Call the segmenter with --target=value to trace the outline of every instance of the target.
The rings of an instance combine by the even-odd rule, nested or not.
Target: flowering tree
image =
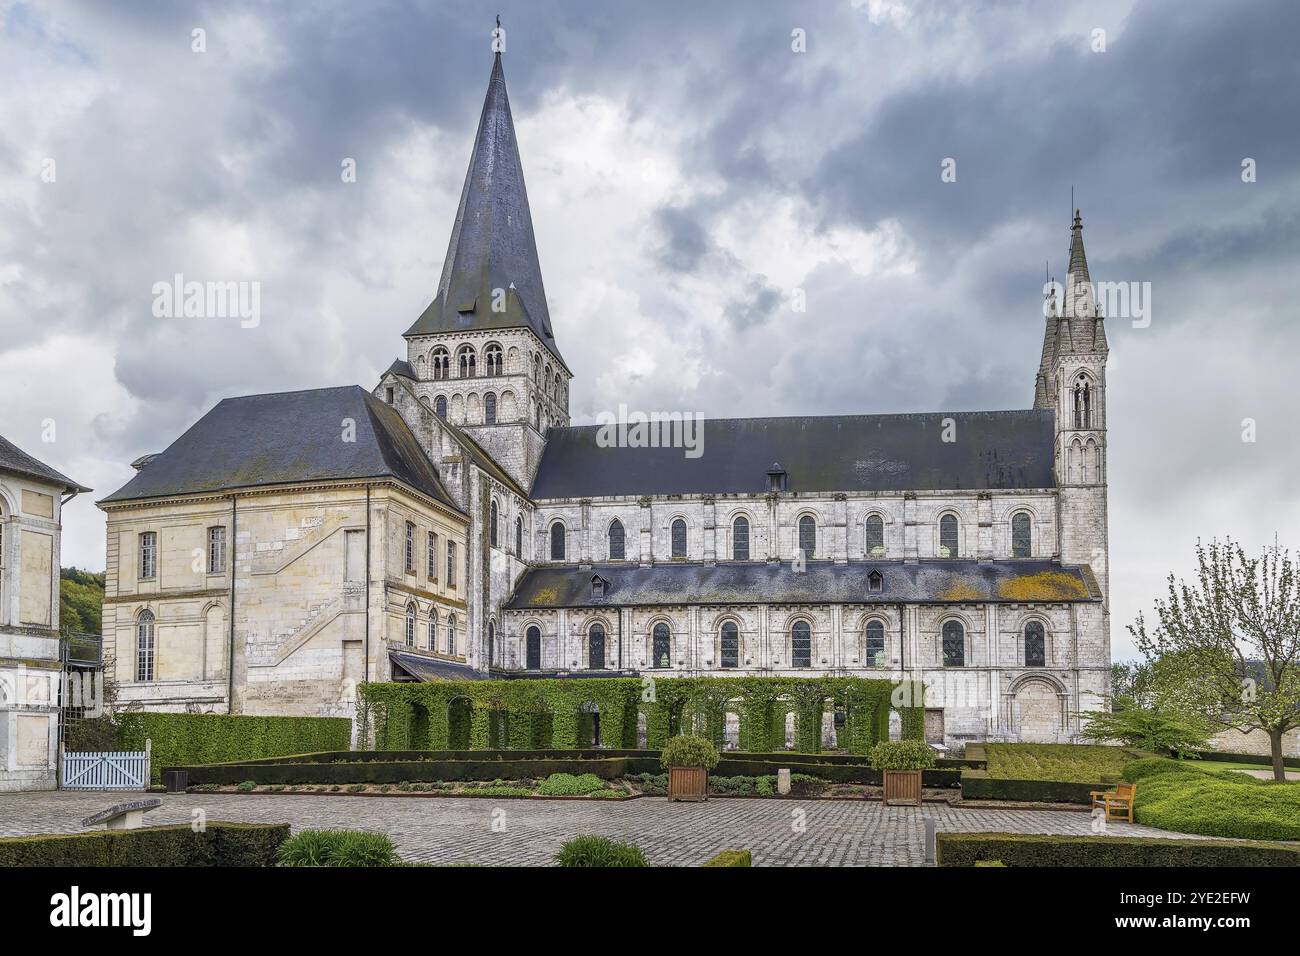
[[[1156,695],[1221,727],[1247,732],[1258,729],[1269,736],[1274,778],[1285,780],[1282,747],[1283,735],[1300,725],[1300,572],[1289,551],[1275,544],[1264,549],[1259,557],[1248,557],[1241,547],[1230,540],[1197,546],[1198,574],[1192,585],[1169,576],[1167,599],[1155,601],[1156,626],[1150,631],[1142,614],[1129,629],[1143,653],[1152,661]]]

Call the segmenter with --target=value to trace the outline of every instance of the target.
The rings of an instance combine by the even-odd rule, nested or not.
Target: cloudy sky
[[[505,65],[557,341],[576,375],[571,402],[579,424],[622,401],[635,408],[698,410],[713,416],[1027,408],[1041,345],[1043,271],[1065,272],[1071,187],[1082,212],[1094,280],[1151,283],[1150,323],[1109,320],[1110,534],[1116,658],[1133,654],[1124,626],[1158,594],[1169,571],[1187,572],[1197,536],[1300,544],[1300,436],[1296,426],[1300,236],[1300,4],[1285,0],[1216,4],[1172,0],[967,4],[913,0],[570,2],[19,2],[0,4],[0,434],[96,490],[66,509],[63,564],[103,568],[103,519],[92,503],[129,479],[131,459],[162,449],[223,396],[344,384],[372,386],[435,289],[491,64],[490,32],[499,9],[507,32]],[[155,318],[152,286],[179,273],[191,279],[260,282],[262,320]],[[806,313],[789,308],[793,289],[806,291]],[[941,181],[943,160],[956,160],[956,182]],[[1256,182],[1242,182],[1243,160],[1254,160]],[[356,161],[356,183],[340,176],[344,160]],[[1243,419],[1253,419],[1256,441],[1243,441]]]

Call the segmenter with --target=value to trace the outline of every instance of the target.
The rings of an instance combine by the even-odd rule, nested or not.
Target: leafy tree
[[[102,629],[102,605],[104,593],[104,574],[82,571],[74,567],[60,569],[60,630],[63,635],[78,634],[100,634]]]
[[[1242,548],[1230,540],[1197,546],[1198,572],[1194,584],[1168,579],[1168,598],[1155,601],[1157,624],[1150,631],[1142,614],[1129,629],[1141,650],[1153,664],[1153,682],[1157,696],[1181,713],[1194,713],[1217,726],[1247,732],[1258,729],[1268,734],[1275,780],[1285,780],[1282,749],[1283,735],[1300,725],[1300,572],[1289,551],[1275,544],[1264,549],[1259,557],[1249,558]]]
[[[1151,703],[1152,693],[1152,665],[1142,662],[1117,662],[1111,666],[1112,709],[1118,711],[1137,706],[1146,706]]]
[[[1088,722],[1081,734],[1083,738],[1100,743],[1115,741],[1144,750],[1159,753],[1172,751],[1179,756],[1197,757],[1198,751],[1206,749],[1208,739],[1215,729],[1209,721],[1195,714],[1181,714],[1169,709],[1130,704],[1113,712],[1088,712]]]

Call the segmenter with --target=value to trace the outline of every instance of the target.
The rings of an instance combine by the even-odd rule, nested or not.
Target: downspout
[[[364,618],[365,630],[363,652],[363,682],[369,682],[370,657],[370,590],[371,568],[371,486],[367,483],[366,490],[366,522],[365,593],[365,607]]]
[[[234,684],[235,617],[235,594],[237,551],[237,495],[231,494],[231,537],[229,550],[231,570],[230,578],[229,599],[228,671],[228,714],[234,714],[233,688]]]

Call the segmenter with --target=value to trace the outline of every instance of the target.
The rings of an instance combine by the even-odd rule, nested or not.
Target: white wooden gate
[[[150,776],[150,746],[147,740],[145,750],[140,752],[63,752],[61,761],[60,788],[72,790],[144,790],[148,787]]]

